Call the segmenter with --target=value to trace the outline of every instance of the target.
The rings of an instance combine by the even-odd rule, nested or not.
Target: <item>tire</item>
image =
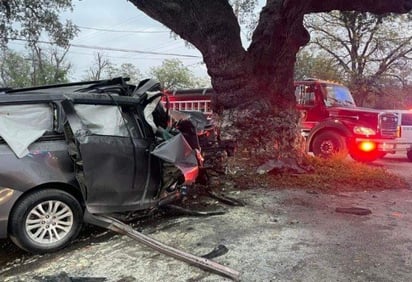
[[[312,150],[315,156],[325,158],[329,158],[333,156],[338,154],[342,156],[342,157],[346,157],[348,152],[347,144],[344,136],[336,132],[322,132],[314,137],[312,145]]]
[[[9,223],[9,232],[11,240],[19,247],[31,253],[47,253],[56,251],[68,245],[72,240],[78,236],[82,225],[83,214],[83,210],[77,199],[67,192],[55,189],[47,189],[34,192],[25,196],[15,205],[10,216]]]
[[[412,162],[412,150],[408,150],[407,152],[407,156],[408,160]]]

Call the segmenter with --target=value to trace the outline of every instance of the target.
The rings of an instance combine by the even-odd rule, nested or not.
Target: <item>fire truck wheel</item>
[[[408,160],[412,162],[412,150],[408,150],[407,152],[407,156]]]
[[[323,132],[315,136],[312,144],[312,150],[315,156],[323,157],[324,158],[328,158],[334,155],[338,154],[346,158],[348,151],[346,141],[344,136],[336,132]]]

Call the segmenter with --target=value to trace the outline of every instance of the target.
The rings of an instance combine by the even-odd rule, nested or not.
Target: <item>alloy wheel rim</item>
[[[73,211],[70,209],[68,205],[60,201],[54,200],[49,200],[41,203],[34,207],[28,214],[25,224],[25,229],[30,238],[37,243],[42,244],[49,244],[57,242],[65,238],[69,233],[72,228],[74,221]]]

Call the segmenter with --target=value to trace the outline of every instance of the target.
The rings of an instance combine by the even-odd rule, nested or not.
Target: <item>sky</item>
[[[178,58],[198,77],[207,77],[207,72],[201,54],[197,49],[187,47],[182,39],[172,37],[169,29],[147,16],[126,0],[72,0],[74,8],[72,12],[65,12],[60,15],[62,19],[69,19],[81,29],[78,36],[74,39],[67,55],[67,61],[73,64],[71,76],[72,80],[80,79],[85,76],[90,66],[95,60],[96,52],[101,53],[115,65],[120,65],[124,63],[132,63],[144,74],[148,73],[150,68],[160,66],[165,59]],[[23,49],[24,42],[12,42],[9,47],[16,49]],[[113,50],[99,50],[99,47],[107,48]],[[122,49],[128,52],[116,51],[112,49]],[[144,52],[162,53],[160,54],[148,54]],[[175,55],[180,54],[184,56]]]

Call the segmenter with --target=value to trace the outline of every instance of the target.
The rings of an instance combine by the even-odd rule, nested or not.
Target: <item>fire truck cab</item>
[[[301,122],[302,134],[307,138],[307,148],[309,152],[313,152],[317,156],[327,157],[337,153],[345,155],[349,153],[352,158],[359,161],[368,162],[375,160],[383,156],[387,153],[396,150],[396,138],[399,137],[398,122],[398,117],[396,114],[386,111],[357,107],[348,88],[342,85],[328,81],[316,80],[307,80],[303,81],[295,81],[295,87],[296,105],[302,116]]]

